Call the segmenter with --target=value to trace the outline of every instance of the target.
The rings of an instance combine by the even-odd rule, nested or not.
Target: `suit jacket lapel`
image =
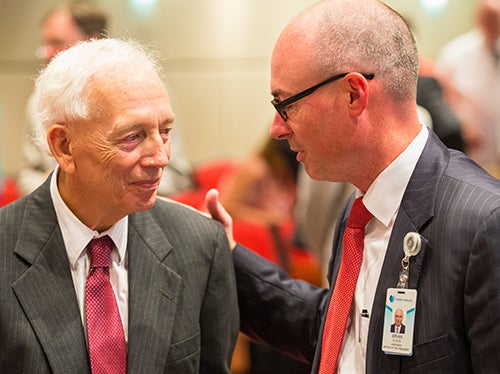
[[[154,372],[165,365],[170,344],[171,333],[174,327],[174,319],[176,308],[176,300],[180,292],[182,280],[176,272],[165,265],[164,261],[172,249],[165,233],[168,229],[160,227],[150,211],[130,215],[128,244],[129,282],[129,317],[128,368],[129,372]]]
[[[30,197],[30,201],[26,205],[26,211],[23,219],[18,242],[15,248],[14,252],[28,264],[26,272],[12,284],[12,288],[28,319],[50,363],[53,372],[90,372],[85,337],[67,256],[62,237],[51,201],[48,181]]]
[[[388,372],[400,366],[400,356],[384,355],[381,349],[386,297],[386,292],[388,288],[396,287],[401,269],[401,260],[404,256],[403,245],[404,236],[411,231],[421,233],[423,240],[422,247],[418,255],[411,258],[410,263],[409,288],[418,289],[420,273],[426,252],[431,250],[423,232],[434,214],[434,206],[439,183],[450,156],[447,151],[431,131],[429,138],[410,180],[403,198],[389,242],[383,266],[377,287],[370,320],[367,347],[367,359],[366,364],[367,372]]]

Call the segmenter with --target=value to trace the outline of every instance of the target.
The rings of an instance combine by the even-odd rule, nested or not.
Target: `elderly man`
[[[160,373],[228,373],[239,326],[234,273],[226,236],[221,225],[192,210],[171,202],[157,201],[156,196],[163,169],[169,161],[173,112],[155,60],[138,45],[111,38],[80,43],[56,56],[38,78],[34,98],[39,142],[45,141],[59,165],[42,186],[26,197],[0,209],[0,373]]]
[[[271,89],[276,113],[271,130],[272,137],[287,140],[313,179],[352,183],[358,190],[344,208],[338,221],[328,275],[330,289],[323,289],[289,278],[278,268],[239,245],[233,250],[242,330],[253,338],[270,344],[286,353],[311,363],[313,373],[497,373],[500,362],[500,183],[460,152],[447,149],[432,131],[419,123],[416,107],[416,86],[418,71],[418,55],[412,35],[401,16],[381,2],[373,0],[326,0],[318,3],[289,23],[276,41],[271,64]],[[399,305],[408,311],[413,323],[407,323],[403,339],[387,340],[392,313]],[[216,193],[208,195],[208,205],[214,217],[223,220],[229,230],[231,222],[217,203]],[[384,347],[383,340],[391,341]]]

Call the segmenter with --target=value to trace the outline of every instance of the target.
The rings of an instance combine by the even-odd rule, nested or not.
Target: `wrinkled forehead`
[[[106,113],[112,108],[107,108],[108,103],[116,103],[125,102],[129,100],[134,100],[138,102],[154,99],[160,99],[165,100],[166,105],[170,106],[169,96],[165,86],[158,74],[153,69],[141,69],[143,70],[131,71],[123,70],[117,74],[110,71],[101,71],[90,78],[86,87],[86,95],[89,99],[89,103],[96,116],[104,110],[102,114]]]
[[[165,85],[157,72],[153,69],[143,65],[137,66],[133,64],[120,64],[115,66],[111,66],[101,69],[93,74],[88,81],[88,88],[92,89],[98,87],[108,91],[111,93],[118,90],[130,92],[130,90],[136,91],[146,89],[152,89],[158,91],[166,91]]]

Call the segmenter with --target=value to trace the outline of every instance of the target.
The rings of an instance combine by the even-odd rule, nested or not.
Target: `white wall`
[[[282,28],[294,15],[316,2],[315,0],[161,0],[151,13],[137,14],[126,0],[96,0],[111,16],[110,34],[116,37],[128,36],[144,41],[153,41],[160,50],[164,59],[166,78],[187,155],[194,165],[207,160],[224,157],[242,157],[252,150],[267,132],[274,112],[269,102],[269,63],[272,46]],[[34,56],[38,40],[38,25],[41,17],[57,0],[0,0],[0,100],[0,156],[6,173],[15,176],[22,164],[21,144],[26,134],[26,125],[24,107],[32,86],[32,78],[41,66]],[[423,12],[418,0],[387,0],[387,3],[405,15],[415,26],[421,51],[433,57],[445,41],[472,27],[472,15],[475,1],[463,0],[451,0],[448,9],[442,15]]]

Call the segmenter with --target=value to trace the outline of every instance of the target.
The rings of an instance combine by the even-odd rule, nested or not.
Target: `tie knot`
[[[355,199],[353,204],[351,210],[347,223],[347,226],[351,228],[361,229],[365,227],[368,222],[373,216],[367,209],[364,204],[361,197]]]
[[[90,259],[90,268],[101,267],[109,267],[110,261],[111,252],[113,247],[113,242],[111,238],[107,235],[99,238],[93,239],[89,242],[88,247]]]

